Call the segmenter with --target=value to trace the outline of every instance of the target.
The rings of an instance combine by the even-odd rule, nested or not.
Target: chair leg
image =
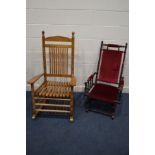
[[[85,108],[85,111],[88,112],[89,110],[89,104],[90,100],[87,96],[87,98],[85,102],[85,106],[84,104]]]
[[[119,94],[119,99],[118,100],[120,101],[121,100],[122,92],[122,90]],[[120,102],[117,103],[121,104],[120,103]]]
[[[35,119],[36,117],[35,104],[34,106],[35,103],[33,97],[32,99],[32,119]]]
[[[112,115],[111,117],[113,121],[115,117],[115,116],[116,115]]]
[[[32,119],[35,119],[36,117],[35,105],[34,94],[34,85],[32,83],[31,87],[32,99]]]
[[[116,105],[112,105],[114,106],[112,107],[114,111],[111,116],[112,120],[115,118],[115,113]]]
[[[32,119],[36,119],[36,116],[34,112],[32,115]]]
[[[72,91],[71,96],[70,109],[70,122],[74,122],[74,104],[73,93]]]

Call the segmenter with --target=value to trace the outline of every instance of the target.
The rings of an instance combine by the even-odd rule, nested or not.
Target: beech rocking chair
[[[124,77],[122,76],[124,64],[126,53],[127,48],[127,44],[126,42],[125,46],[113,44],[103,44],[103,40],[101,43],[99,59],[97,68],[97,72],[96,72],[89,76],[89,77],[85,83],[85,94],[87,98],[85,102],[85,107],[86,111],[93,111],[105,114],[111,116],[113,120],[115,117],[115,112],[116,106],[120,101],[121,96],[124,84]],[[100,104],[100,106],[94,108],[93,104]],[[110,106],[110,108],[102,108],[104,102],[104,106]],[[91,102],[94,101],[96,102]]]
[[[74,76],[74,32],[72,32],[72,38],[65,37],[61,36],[55,36],[45,37],[45,34],[43,30],[42,33],[42,41],[43,63],[43,67],[44,73],[34,77],[30,80],[27,83],[31,85],[32,99],[32,119],[35,119],[38,113],[41,112],[47,112],[69,114],[70,118],[70,121],[73,122],[74,120],[74,105],[73,92],[73,88],[76,84],[76,80]],[[42,76],[43,80],[43,81],[39,87],[35,89],[34,84],[35,84],[37,80],[38,82]]]

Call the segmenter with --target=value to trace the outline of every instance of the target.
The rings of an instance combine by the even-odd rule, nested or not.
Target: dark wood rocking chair
[[[65,37],[59,36],[55,36],[45,37],[45,34],[43,30],[42,32],[42,41],[43,61],[43,65],[44,73],[34,77],[30,80],[27,83],[31,85],[32,97],[32,119],[35,119],[38,113],[41,112],[62,113],[66,114],[68,113],[70,117],[70,121],[73,122],[74,120],[74,105],[73,92],[73,88],[76,84],[76,80],[74,76],[74,32],[72,32],[72,38]],[[43,80],[41,84],[35,90],[34,84],[41,79],[42,78],[44,79]]]
[[[85,94],[87,98],[85,102],[85,107],[86,111],[93,111],[105,114],[111,116],[113,120],[114,119],[116,106],[120,101],[121,96],[124,84],[124,77],[122,76],[124,64],[126,53],[127,48],[127,44],[126,42],[125,46],[113,44],[103,44],[103,40],[101,43],[99,59],[98,63],[97,72],[96,72],[89,76],[89,77],[85,83]],[[99,104],[100,102],[100,106],[97,107],[99,108],[95,108],[94,109],[93,104]],[[102,108],[103,104],[104,102],[104,105],[110,106],[110,108]],[[96,102],[92,102],[92,101],[96,101]],[[98,100],[99,103],[97,103]]]

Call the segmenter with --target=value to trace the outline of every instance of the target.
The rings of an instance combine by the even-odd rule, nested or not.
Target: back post
[[[74,76],[74,34],[76,33],[72,32],[72,48],[71,61],[71,75]]]
[[[121,78],[123,78],[122,74],[123,76],[123,72],[125,61],[126,53],[128,44],[126,43],[124,47],[125,48],[124,51],[124,55],[122,65],[120,76],[119,83],[120,86]]]
[[[99,58],[97,68],[97,72],[96,76],[95,83],[97,83],[98,72],[99,72],[100,61],[102,54],[101,53],[103,49],[103,41],[101,41],[100,51],[99,54]]]
[[[42,31],[42,50],[43,54],[42,52],[43,56],[43,62],[44,76],[44,81],[47,81],[46,72],[46,61],[45,48],[45,33],[46,32]]]

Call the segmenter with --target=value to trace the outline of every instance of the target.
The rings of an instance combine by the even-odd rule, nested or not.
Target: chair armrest
[[[43,74],[40,74],[34,77],[27,82],[29,84],[33,84],[43,76],[45,74],[41,73]]]
[[[97,73],[98,72],[95,72],[89,76],[87,80],[88,81],[92,80]]]
[[[76,86],[76,80],[75,76],[72,76],[71,79],[70,83],[72,87],[73,86]]]
[[[97,75],[97,72],[96,72],[92,74],[88,77],[87,82],[83,83],[85,84],[85,95],[88,91],[89,93],[89,90],[93,87],[94,83],[93,81],[95,80],[93,80],[95,75]]]

